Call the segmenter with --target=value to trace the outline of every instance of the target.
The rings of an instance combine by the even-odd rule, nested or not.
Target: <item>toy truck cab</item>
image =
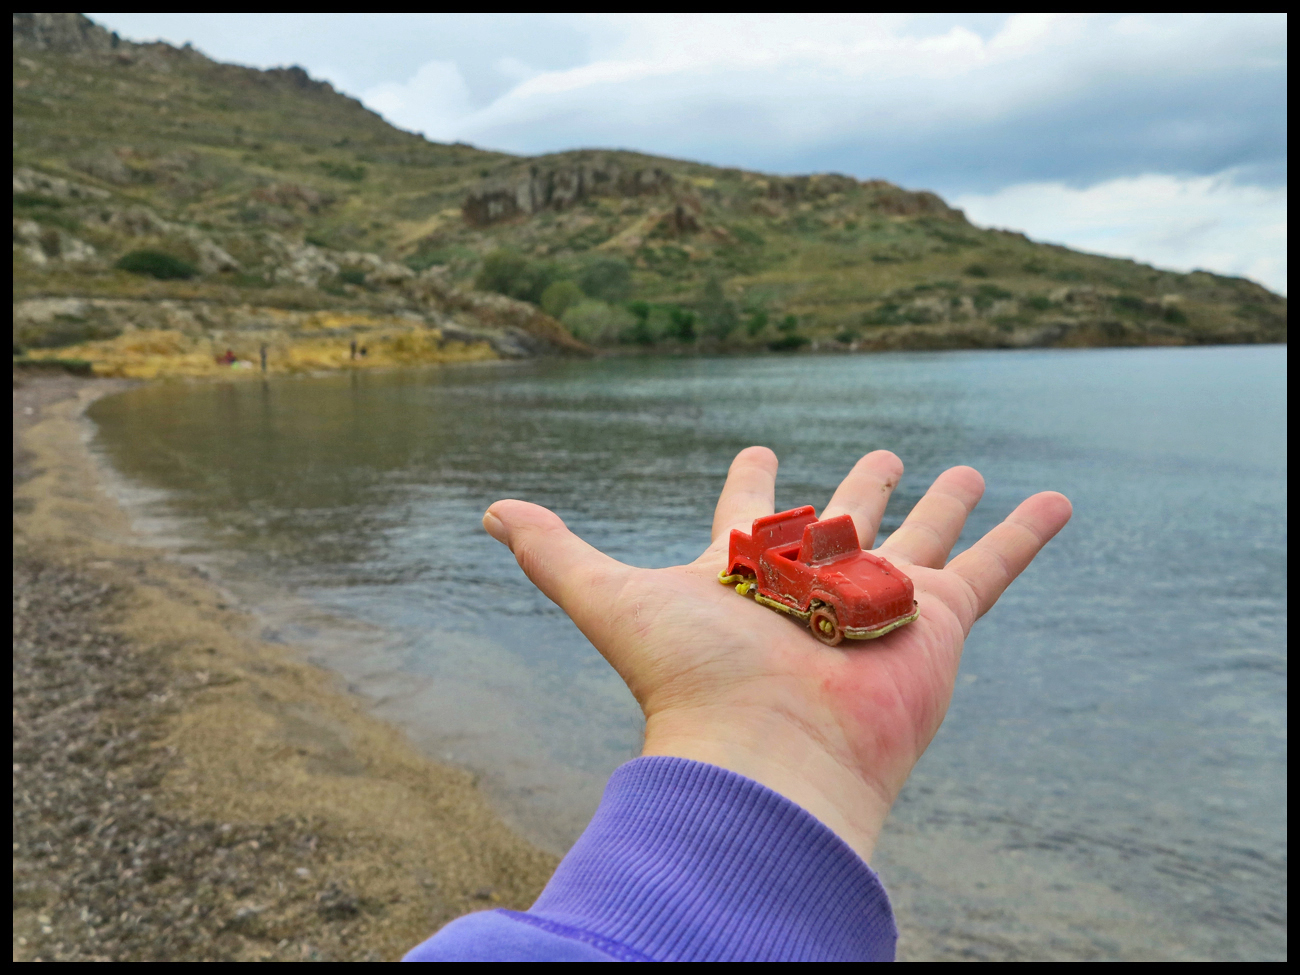
[[[917,618],[912,581],[884,559],[862,550],[850,515],[819,521],[810,505],[756,519],[749,534],[736,530],[731,531],[728,566],[718,579],[764,605],[808,622],[813,634],[827,645],[835,645],[845,638],[861,640],[879,637]]]

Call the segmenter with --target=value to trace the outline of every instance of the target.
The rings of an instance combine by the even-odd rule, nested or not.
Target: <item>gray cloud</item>
[[[1059,180],[1075,185],[1144,172],[1204,174],[1233,169],[1237,176],[1275,185],[1286,180],[1286,17],[1247,16],[1078,19],[1008,55],[997,47],[1008,15],[945,15],[805,25],[760,36],[754,46],[772,45],[773,63],[754,66],[726,38],[727,22],[663,22],[650,18],[581,18],[551,15],[423,14],[91,14],[129,35],[192,42],[215,57],[259,65],[299,63],[356,95],[382,86],[386,113],[404,127],[530,155],[583,146],[618,147],[780,172],[835,170],[956,192],[985,191],[1020,181]],[[662,70],[520,98],[511,94],[527,75],[567,72],[595,62],[671,61],[679,43],[695,44],[696,55]],[[914,68],[886,49],[879,73],[868,66],[879,55],[837,53],[833,45],[856,35],[915,42],[945,37],[958,27],[985,48],[979,57],[960,47],[938,58],[917,47]],[[464,88],[447,94],[466,114],[454,124],[427,85],[400,107],[401,87],[431,61],[455,64]],[[945,73],[945,57],[960,67]]]

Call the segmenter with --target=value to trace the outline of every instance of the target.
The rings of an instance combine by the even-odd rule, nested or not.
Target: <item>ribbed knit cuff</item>
[[[757,782],[715,766],[680,758],[642,757],[624,765],[612,775],[595,816],[528,914],[558,926],[586,932],[652,960],[749,961],[843,961],[894,960],[897,932],[888,898],[877,876],[842,840],[805,810]]]

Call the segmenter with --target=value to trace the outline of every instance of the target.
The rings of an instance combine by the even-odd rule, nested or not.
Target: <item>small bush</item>
[[[1146,310],[1146,302],[1141,298],[1137,296],[1128,294],[1121,294],[1113,300],[1114,306],[1118,309],[1134,313],[1140,313]]]
[[[810,340],[805,336],[798,334],[799,323],[797,316],[788,313],[777,326],[781,336],[768,344],[768,348],[773,351],[794,351],[808,344]]]
[[[145,249],[130,252],[119,259],[115,265],[119,269],[144,276],[148,276],[161,280],[190,279],[198,274],[198,269],[190,262],[161,251]]]
[[[66,205],[63,200],[37,193],[25,192],[13,193],[12,204],[14,209],[24,209],[43,208],[58,209]]]
[[[338,277],[342,283],[351,285],[364,287],[366,284],[366,272],[359,268],[344,268],[339,271]]]
[[[721,283],[716,277],[711,276],[706,281],[699,307],[708,334],[714,338],[725,339],[739,323],[734,304],[726,299]]]
[[[327,175],[337,179],[353,182],[361,182],[366,178],[367,170],[365,166],[360,164],[352,165],[342,162],[322,160],[318,164]]]
[[[769,320],[767,312],[761,309],[751,312],[748,320],[746,324],[746,330],[750,337],[756,337],[767,328]]]
[[[933,322],[935,315],[926,307],[905,306],[896,301],[886,301],[874,310],[863,315],[861,322],[863,326],[888,326],[906,324],[927,324]],[[959,299],[954,299],[954,304],[960,304]]]
[[[15,193],[12,198],[13,202],[13,214],[15,218],[24,217],[33,219],[43,224],[54,225],[69,231],[76,231],[80,229],[80,221],[72,214],[61,212],[67,204],[64,200],[36,193]]]
[[[610,344],[628,337],[635,331],[640,320],[625,309],[612,306],[604,302],[585,300],[571,307],[563,315],[562,322],[574,336],[582,340],[599,344]]]
[[[1183,325],[1187,324],[1188,320],[1187,315],[1180,309],[1176,307],[1170,307],[1165,309],[1164,314],[1164,319],[1171,324]]]
[[[794,334],[786,334],[767,345],[770,350],[775,352],[794,351],[808,344],[810,340],[805,336]]]
[[[551,283],[543,292],[541,296],[541,307],[548,314],[559,319],[570,308],[582,301],[584,297],[582,289],[574,282],[566,279]]]
[[[586,295],[595,299],[615,303],[626,301],[631,292],[632,286],[630,268],[626,261],[615,257],[602,257],[589,262],[582,270],[578,278],[577,284]]]
[[[692,312],[678,307],[674,307],[669,310],[669,325],[668,336],[683,342],[690,343],[695,341],[696,337],[695,325],[697,316]]]
[[[433,266],[448,263],[443,258],[444,252],[439,250],[418,253],[406,258],[404,263],[414,271],[421,272]]]
[[[515,252],[502,249],[488,254],[475,280],[475,286],[481,290],[497,292],[519,300],[539,304],[543,293],[550,284],[561,277],[561,271],[554,264],[534,262]]]
[[[987,284],[979,287],[974,296],[974,303],[976,308],[982,310],[989,308],[997,301],[1012,298],[1013,293],[995,285]]]
[[[995,285],[990,284],[980,285],[975,295],[990,300],[999,300],[1014,297],[1012,292]]]
[[[973,264],[966,267],[963,273],[969,277],[986,278],[990,276],[990,272],[987,267],[979,264]]]
[[[649,346],[655,342],[655,333],[650,323],[651,306],[645,302],[634,302],[628,306],[628,310],[634,315],[635,321],[631,328],[625,333],[625,340],[637,344]]]

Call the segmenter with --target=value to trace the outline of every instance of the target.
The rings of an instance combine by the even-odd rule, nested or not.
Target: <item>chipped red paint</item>
[[[862,550],[850,515],[818,521],[811,505],[756,519],[749,534],[736,530],[731,531],[728,566],[718,579],[725,584],[736,584],[737,591],[763,604],[807,621],[815,637],[830,645],[836,645],[843,639],[875,639],[917,618],[912,581],[885,559]]]

